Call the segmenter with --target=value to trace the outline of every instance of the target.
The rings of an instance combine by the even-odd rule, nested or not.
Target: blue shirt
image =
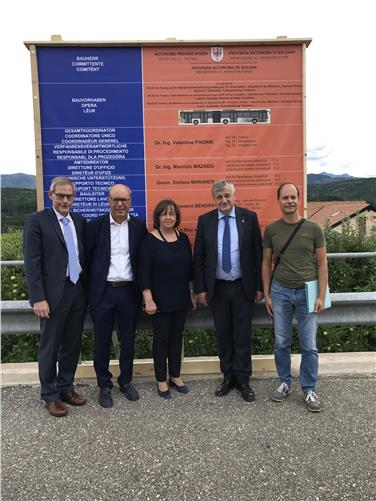
[[[227,274],[222,268],[222,248],[224,228],[225,227],[224,218],[224,214],[218,211],[217,255],[217,260],[216,279],[231,281],[241,278],[240,258],[239,249],[239,241],[236,220],[235,206],[234,206],[229,214],[228,213],[229,219],[231,242],[231,271]]]

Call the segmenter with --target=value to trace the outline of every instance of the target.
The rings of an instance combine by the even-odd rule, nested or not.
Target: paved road
[[[322,377],[318,391],[324,403],[324,410],[319,415],[306,412],[296,381],[293,394],[282,404],[272,403],[267,397],[277,380],[269,378],[258,379],[252,382],[258,398],[255,404],[243,402],[236,390],[224,398],[214,397],[213,390],[219,379],[189,380],[192,392],[189,396],[174,393],[172,401],[163,401],[156,393],[155,384],[151,382],[137,383],[142,399],[138,402],[129,402],[116,389],[113,409],[103,409],[96,403],[97,391],[91,384],[78,389],[91,400],[84,408],[71,408],[68,417],[58,419],[50,417],[39,399],[38,387],[10,387],[2,389],[2,500],[38,501],[45,500],[167,501],[196,500],[225,501],[257,501],[376,500],[375,449],[375,379],[370,376],[358,376]]]

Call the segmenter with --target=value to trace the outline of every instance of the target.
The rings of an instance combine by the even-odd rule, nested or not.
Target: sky
[[[207,0],[162,0],[158,1],[138,0],[133,2],[121,0],[65,0],[59,3],[43,0],[28,2],[14,0],[2,3],[0,10],[0,38],[3,49],[1,57],[2,75],[0,82],[1,92],[1,134],[2,142],[0,168],[2,174],[22,173],[36,174],[30,58],[23,41],[49,41],[52,34],[60,34],[65,41],[111,41],[162,40],[173,38],[180,40],[240,40],[275,39],[278,35],[293,38],[313,38],[306,52],[306,117],[307,173],[328,172],[334,174],[347,174],[359,177],[376,177],[376,160],[371,150],[375,142],[375,129],[373,121],[376,109],[375,88],[374,14],[371,1],[303,0],[233,0],[226,2]]]

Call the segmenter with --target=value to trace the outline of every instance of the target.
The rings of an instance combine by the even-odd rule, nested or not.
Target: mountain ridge
[[[37,176],[23,173],[17,173],[13,174],[1,174],[1,187],[8,188],[17,188],[36,189],[36,177]],[[348,175],[347,173],[338,175],[325,172],[317,174],[307,174],[307,182],[309,185],[314,184],[324,184],[331,183],[344,180],[355,179],[362,179],[360,178]]]
[[[36,176],[23,173],[17,173],[13,174],[1,174],[1,188],[17,188],[36,189]]]

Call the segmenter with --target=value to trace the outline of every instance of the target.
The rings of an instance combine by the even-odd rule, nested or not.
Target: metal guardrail
[[[12,266],[17,267],[25,265],[23,260],[16,260],[14,261],[0,261],[0,265],[3,266]]]
[[[318,316],[319,325],[376,325],[376,292],[361,292],[357,293],[331,293],[332,308],[326,310]],[[1,301],[2,334],[40,333],[39,321],[30,306],[28,301]],[[203,329],[214,328],[213,322],[210,310],[203,308],[199,308],[194,312],[189,312],[186,323],[186,330],[199,328]],[[266,312],[263,302],[256,304],[253,322],[254,327],[272,327],[272,320]],[[136,327],[141,330],[152,330],[150,317],[142,313]],[[89,312],[86,317],[84,330],[89,333],[94,329]]]
[[[331,293],[332,307],[319,315],[319,325],[371,325],[376,324],[376,292],[367,292],[347,293]],[[28,301],[1,301],[2,334],[35,333],[40,333],[39,321],[30,306]],[[210,310],[203,308],[199,308],[194,312],[189,312],[186,323],[186,329],[205,328],[214,328],[213,322]],[[255,312],[253,323],[254,327],[272,327],[272,319],[266,312],[263,302],[255,304]],[[361,252],[357,253],[328,253],[328,259],[360,258],[376,257],[376,252]],[[141,314],[136,327],[141,330],[151,330],[151,320],[147,315]],[[88,333],[94,329],[89,312],[86,317],[84,330]],[[23,266],[24,261],[0,261],[0,266]]]
[[[367,258],[376,257],[376,252],[356,252],[354,253],[328,253],[327,256],[328,259],[345,259],[349,258],[353,259],[360,258]]]
[[[367,258],[376,257],[376,252],[356,252],[352,253],[328,253],[327,256],[328,259],[343,259],[352,258],[350,259]],[[16,266],[14,267],[22,266],[24,265],[24,261],[20,260],[16,260],[14,261],[0,261],[0,266]]]

